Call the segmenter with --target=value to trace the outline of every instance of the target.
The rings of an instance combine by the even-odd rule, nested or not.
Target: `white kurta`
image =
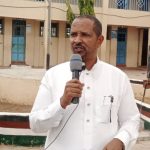
[[[64,128],[63,127],[70,114],[71,114],[77,105],[73,104],[69,105],[66,109],[61,108],[60,103],[60,98],[63,94],[65,85],[67,81],[71,80],[72,74],[70,70],[70,66],[69,62],[58,65],[48,70],[43,78],[32,110],[30,116],[30,126],[33,131],[38,132],[47,132],[47,138],[45,146],[46,147],[53,141],[62,128],[64,129],[61,132],[57,138],[50,146],[47,150],[102,150],[106,144],[114,138],[119,138],[124,144],[126,150],[128,149],[131,142],[135,140],[138,136],[138,131],[140,119],[139,118],[139,112],[135,102],[133,93],[128,77],[121,71],[115,67],[98,60],[94,67],[90,71],[86,70],[82,71],[80,75],[80,81],[85,84],[83,90],[78,107],[72,115],[67,123]]]

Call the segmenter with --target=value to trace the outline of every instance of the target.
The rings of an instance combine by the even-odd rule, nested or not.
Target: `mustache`
[[[74,48],[82,48],[83,49],[85,47],[81,45],[83,44],[77,43],[79,44],[74,45]]]

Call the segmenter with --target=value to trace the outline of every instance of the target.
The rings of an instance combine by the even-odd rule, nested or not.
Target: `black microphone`
[[[82,70],[82,59],[80,55],[78,54],[73,54],[70,60],[70,69],[72,72],[72,79],[78,79],[79,80],[80,73]],[[78,97],[74,97],[72,100],[72,103],[75,104],[79,103],[79,98]]]
[[[149,47],[147,59],[147,78],[150,79],[150,44]]]

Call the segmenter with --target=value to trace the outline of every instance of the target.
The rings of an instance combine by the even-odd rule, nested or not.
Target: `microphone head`
[[[70,69],[72,72],[77,70],[78,71],[82,71],[82,59],[80,55],[78,54],[73,54],[70,60]]]

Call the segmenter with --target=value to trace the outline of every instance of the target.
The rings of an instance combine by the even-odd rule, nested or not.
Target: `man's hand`
[[[116,138],[115,138],[105,146],[103,150],[124,150],[124,145],[122,141]]]
[[[64,110],[67,106],[68,105],[69,105],[74,97],[81,97],[82,92],[84,84],[82,84],[79,80],[75,79],[71,79],[73,80],[68,81],[66,84],[65,88],[64,93],[60,100],[60,103],[63,109],[64,107]]]

